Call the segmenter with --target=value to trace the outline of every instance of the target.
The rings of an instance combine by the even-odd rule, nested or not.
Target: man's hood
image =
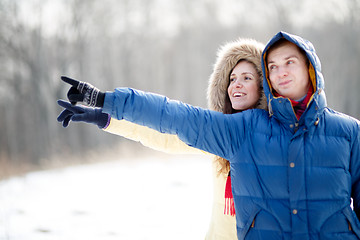
[[[271,115],[274,113],[271,111],[280,111],[282,106],[273,100],[278,100],[284,97],[275,97],[272,92],[272,88],[268,76],[268,71],[265,60],[268,50],[272,45],[278,41],[283,38],[295,44],[300,48],[305,51],[306,55],[309,60],[309,74],[312,85],[314,89],[314,93],[312,98],[309,102],[309,106],[314,100],[316,103],[317,109],[326,107],[326,99],[324,89],[324,81],[323,76],[321,72],[321,64],[314,47],[312,43],[298,36],[294,35],[284,32],[279,32],[268,42],[263,52],[261,61],[263,74],[263,84],[264,92],[266,96],[268,102],[270,114]],[[276,105],[280,108],[275,109],[271,109]]]
[[[262,85],[261,55],[264,48],[263,44],[252,39],[240,39],[228,43],[224,45],[218,50],[216,62],[214,66],[213,72],[210,77],[207,95],[208,101],[208,107],[213,110],[223,112],[225,99],[229,82],[229,77],[232,70],[239,61],[243,59],[251,62],[255,64],[256,69],[260,75],[260,85]],[[257,108],[266,109],[266,99],[263,94],[256,107]]]

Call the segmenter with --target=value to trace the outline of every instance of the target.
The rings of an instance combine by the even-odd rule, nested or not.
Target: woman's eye
[[[236,79],[235,78],[231,78],[230,81],[230,82],[234,82]]]
[[[244,76],[246,77],[243,79],[248,80],[252,80],[252,78],[248,76]]]
[[[289,60],[288,63],[289,64],[291,64],[295,62],[293,60]]]

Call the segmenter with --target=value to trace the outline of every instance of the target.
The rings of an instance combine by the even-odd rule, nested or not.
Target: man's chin
[[[284,89],[282,89],[276,92],[278,93],[278,94],[284,97],[286,97],[291,98],[292,94],[291,95],[292,91],[291,93],[290,89],[282,88]]]

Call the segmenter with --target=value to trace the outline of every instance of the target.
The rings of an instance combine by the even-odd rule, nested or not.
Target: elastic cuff
[[[98,95],[96,100],[96,104],[95,107],[99,107],[102,108],[104,104],[105,97],[105,93],[100,91],[99,90]]]
[[[104,130],[109,126],[111,119],[111,117],[108,113],[107,116],[108,114],[108,119],[106,125],[101,129],[105,129]]]
[[[110,117],[111,118],[109,114],[105,113],[102,113],[102,111],[97,122],[97,124],[100,129],[103,129],[106,128],[109,124],[110,119],[109,121]]]

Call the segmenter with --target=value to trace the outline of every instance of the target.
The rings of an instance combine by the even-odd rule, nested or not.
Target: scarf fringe
[[[233,198],[229,198],[225,199],[225,205],[224,214],[226,215],[235,216],[235,210]]]

